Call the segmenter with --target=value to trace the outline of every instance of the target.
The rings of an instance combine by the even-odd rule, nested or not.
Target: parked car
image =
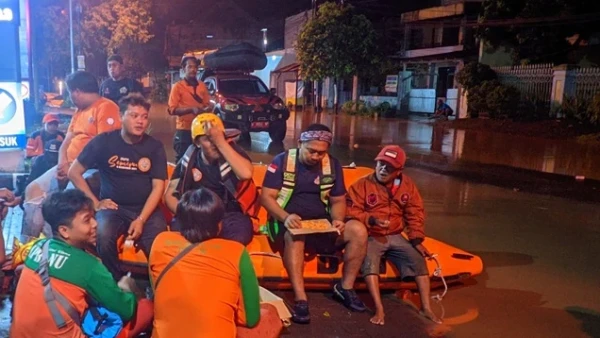
[[[272,91],[257,77],[241,71],[215,72],[205,71],[201,79],[206,85],[215,104],[214,112],[220,116],[227,128],[236,128],[242,131],[242,137],[249,138],[249,132],[268,132],[272,141],[281,143],[285,137],[287,129],[286,122],[291,114],[283,100]]]

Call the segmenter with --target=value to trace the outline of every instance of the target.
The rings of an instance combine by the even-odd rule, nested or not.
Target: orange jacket
[[[30,158],[33,157],[39,156],[44,154],[44,150],[45,142],[47,142],[55,139],[62,142],[65,138],[65,134],[59,131],[54,135],[49,134],[44,130],[40,130],[35,132],[29,137],[26,148],[26,157]]]
[[[405,228],[410,241],[420,243],[425,236],[424,231],[424,211],[422,198],[414,182],[406,175],[402,175],[400,184],[393,195],[391,190],[376,181],[375,173],[357,180],[349,189],[347,196],[347,216],[357,219],[367,226],[370,236],[382,236],[400,234]],[[375,224],[374,219],[391,221],[388,228],[383,228]]]

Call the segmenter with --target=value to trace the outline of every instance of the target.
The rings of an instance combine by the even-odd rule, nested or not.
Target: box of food
[[[298,229],[288,229],[292,235],[305,235],[323,233],[339,233],[338,229],[334,228],[330,221],[326,219],[317,219],[315,220],[309,220],[301,221],[302,228]]]

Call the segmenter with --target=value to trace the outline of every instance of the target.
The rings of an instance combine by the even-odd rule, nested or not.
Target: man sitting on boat
[[[419,291],[422,307],[420,314],[436,323],[442,323],[430,308],[430,285],[429,274],[425,258],[432,256],[422,243],[425,237],[423,201],[415,184],[403,171],[407,154],[398,146],[393,145],[384,147],[375,159],[377,161],[375,173],[360,179],[348,189],[348,216],[358,219],[366,225],[369,233],[367,254],[362,267],[362,272],[376,307],[376,314],[370,319],[373,324],[384,325],[384,311],[379,288],[379,271],[381,259],[383,255],[400,270],[401,278],[414,277]],[[408,240],[402,234],[406,230]]]
[[[353,289],[356,278],[365,255],[367,234],[365,227],[356,220],[346,221],[346,192],[342,168],[338,160],[328,154],[333,139],[332,134],[328,127],[320,124],[313,124],[302,133],[299,142],[299,148],[290,150],[275,157],[272,163],[268,167],[262,188],[261,201],[270,216],[268,228],[270,239],[275,250],[283,252],[283,260],[295,294],[295,301],[292,320],[297,323],[308,324],[310,320],[308,301],[304,286],[303,270],[305,249],[329,254],[344,248],[344,265],[342,281],[334,286],[334,294],[342,300],[345,306],[354,311],[363,312],[366,308]],[[288,229],[302,228],[302,221],[327,219],[341,232],[340,236],[336,233],[301,236],[292,235]]]
[[[253,166],[249,156],[244,150],[233,142],[234,137],[239,135],[239,131],[233,130],[225,131],[223,123],[217,115],[210,113],[204,113],[197,116],[193,121],[191,131],[194,142],[188,149],[174,171],[164,199],[168,208],[175,214],[180,196],[189,191],[204,188],[210,189],[222,199],[226,212],[220,234],[221,238],[232,240],[247,246],[252,240],[254,231],[251,217],[255,217],[259,209],[257,188],[252,180],[253,174]],[[172,227],[177,230],[177,220]]]
[[[270,304],[260,305],[259,286],[250,256],[243,245],[235,241],[219,238],[223,218],[226,213],[222,199],[209,189],[201,188],[184,193],[177,207],[179,231],[164,232],[156,238],[149,260],[149,269],[154,290],[156,309],[153,334],[157,337],[184,337],[188,338],[213,337],[225,338],[258,337],[264,338],[279,337],[282,324],[276,309]]]
[[[117,239],[123,235],[128,235],[127,239],[139,243],[147,258],[154,240],[159,233],[168,229],[162,212],[158,206],[161,201],[167,176],[167,160],[163,143],[147,134],[150,105],[141,94],[133,93],[120,100],[122,129],[98,135],[88,143],[69,170],[69,177],[77,188],[82,191],[92,200],[97,211],[98,227],[98,253],[109,270],[117,280],[123,275],[118,258]],[[97,167],[100,174],[100,199],[97,198],[83,176],[86,169]]]

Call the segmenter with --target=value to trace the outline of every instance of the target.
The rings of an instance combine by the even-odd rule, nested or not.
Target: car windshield
[[[219,91],[224,94],[237,95],[261,95],[269,93],[268,89],[266,87],[260,80],[256,79],[248,78],[242,79],[219,79]]]

